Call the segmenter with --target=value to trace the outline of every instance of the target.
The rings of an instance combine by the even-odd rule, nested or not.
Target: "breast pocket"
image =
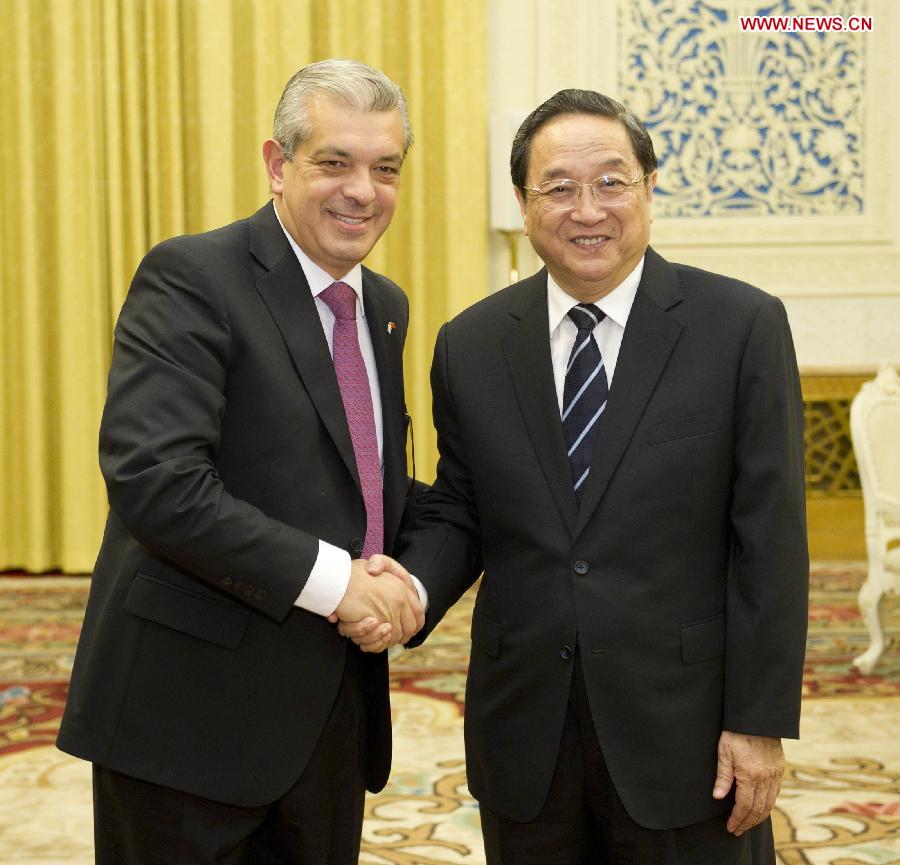
[[[657,424],[650,428],[648,435],[648,443],[652,445],[683,439],[713,434],[725,430],[728,425],[729,412],[725,409],[717,411],[678,418]]]

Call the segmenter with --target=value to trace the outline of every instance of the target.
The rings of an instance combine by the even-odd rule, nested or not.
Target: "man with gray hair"
[[[360,265],[393,218],[403,160],[412,139],[403,93],[380,72],[356,61],[330,60],[304,67],[288,82],[276,112],[273,137],[262,148],[273,200],[251,217],[205,234],[167,240],[149,252],[137,270],[117,325],[108,396],[100,432],[100,458],[111,509],[96,567],[58,742],[60,749],[93,762],[96,859],[102,865],[234,865],[252,863],[355,865],[358,858],[365,791],[383,788],[390,766],[390,715],[386,659],[364,654],[338,634],[335,618],[378,620],[393,638],[410,639],[424,620],[416,587],[404,578],[366,573],[366,558],[392,549],[408,496],[402,352],[408,323],[408,299],[394,283]]]

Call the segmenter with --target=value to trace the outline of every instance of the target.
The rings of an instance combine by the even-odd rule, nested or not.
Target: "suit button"
[[[224,576],[221,581],[224,586],[229,587],[233,585],[234,579],[228,576]]]
[[[251,586],[252,585],[248,585],[244,587],[243,593],[245,597],[250,598],[254,597],[256,591],[255,587]]]
[[[254,597],[257,600],[264,600],[266,597],[266,592],[263,590],[256,590]]]
[[[560,657],[564,660],[568,660],[572,658],[573,652],[572,646],[567,645],[562,645],[559,650]]]
[[[589,566],[587,562],[583,560],[577,560],[574,565],[574,570],[576,574],[580,575],[584,575],[589,571]]]
[[[363,548],[363,539],[355,538],[351,540],[349,546],[349,550],[351,554],[358,557],[361,553]]]

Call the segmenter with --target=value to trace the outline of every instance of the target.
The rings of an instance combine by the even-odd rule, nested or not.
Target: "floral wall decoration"
[[[742,0],[619,0],[618,94],[649,128],[661,164],[654,209],[659,217],[853,216],[865,213],[863,92],[866,69],[866,33],[829,31],[744,32],[740,24],[740,16],[860,16],[866,11],[861,0],[804,0],[802,7],[790,0],[771,0],[767,3]]]

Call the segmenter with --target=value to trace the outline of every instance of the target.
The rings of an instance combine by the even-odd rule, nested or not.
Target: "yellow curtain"
[[[270,134],[272,113],[285,81],[300,65],[329,56],[355,57],[382,69],[405,89],[416,139],[405,168],[397,215],[368,262],[407,288],[413,309],[406,359],[408,404],[413,413],[419,476],[432,477],[435,458],[427,378],[434,336],[440,323],[487,291],[485,0],[101,0],[0,0],[0,101],[0,393],[0,569],[88,571],[93,563],[107,510],[96,458],[96,440],[115,319],[136,264],[151,245],[172,234],[201,231],[250,214],[268,198],[260,144]]]

